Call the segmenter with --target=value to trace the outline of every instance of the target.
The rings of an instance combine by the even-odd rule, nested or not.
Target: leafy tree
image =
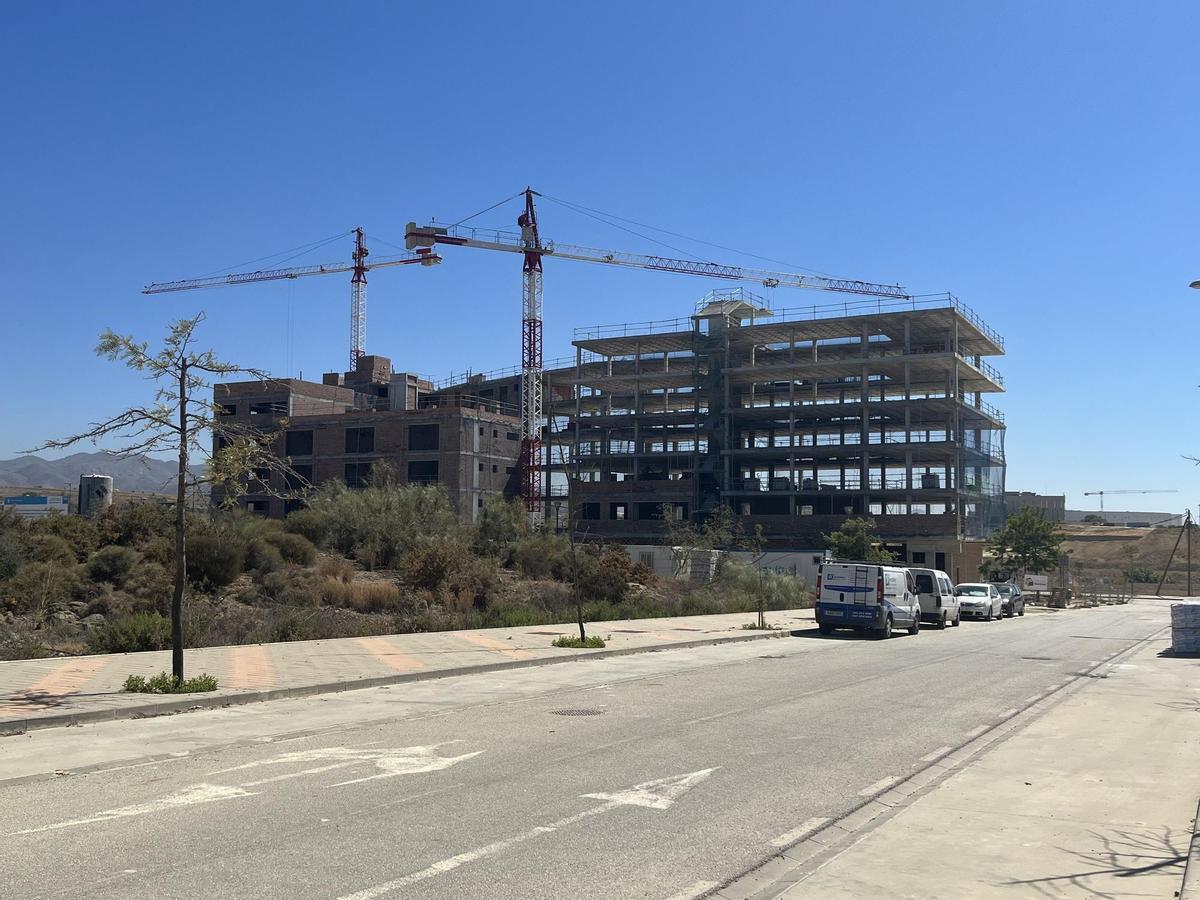
[[[1027,508],[1008,518],[1004,528],[992,535],[987,544],[987,550],[993,559],[996,568],[1006,570],[1012,575],[1022,575],[1028,572],[1047,572],[1057,567],[1061,544],[1065,537],[1053,522],[1047,521],[1037,509]]]
[[[893,555],[882,547],[879,537],[875,534],[876,522],[872,517],[847,518],[838,529],[831,533],[822,535],[834,559],[881,563],[888,563],[894,561]]]
[[[111,454],[121,458],[168,452],[178,457],[174,519],[174,582],[171,609],[172,676],[178,681],[184,680],[182,603],[187,582],[187,547],[186,502],[188,489],[207,484],[219,492],[228,504],[244,493],[252,471],[266,469],[295,475],[270,449],[275,435],[227,422],[212,400],[212,379],[240,375],[267,380],[265,373],[219,360],[214,351],[196,348],[196,331],[205,318],[203,312],[172,324],[160,348],[152,351],[147,343],[106,329],[95,350],[98,356],[122,363],[158,385],[151,403],[128,408],[109,419],[91,424],[87,430],[60,440],[47,441],[36,449],[63,449],[81,442],[118,438],[123,444]],[[193,456],[207,460],[206,473],[195,475],[190,466]]]
[[[1085,515],[1082,521],[1085,524],[1104,524],[1105,520],[1103,516],[1094,513]]]

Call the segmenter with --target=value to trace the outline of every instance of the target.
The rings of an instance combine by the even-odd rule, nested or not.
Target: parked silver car
[[[955,594],[959,600],[960,613],[964,617],[976,617],[989,621],[1002,619],[1003,600],[995,584],[987,583],[962,583],[955,586]]]
[[[1005,617],[1024,616],[1025,612],[1025,600],[1019,587],[1011,583],[1001,583],[996,586],[1003,600],[1002,613]]]

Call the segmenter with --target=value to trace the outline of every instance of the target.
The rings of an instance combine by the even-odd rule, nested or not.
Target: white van
[[[961,622],[961,614],[958,598],[955,594],[952,582],[945,572],[928,568],[910,567],[918,594],[921,610],[920,614],[923,621],[933,623],[938,629],[943,629],[949,624],[957,628]]]
[[[818,569],[816,617],[821,634],[829,634],[838,628],[853,628],[857,630],[872,630],[878,637],[889,638],[894,627],[905,627],[911,635],[918,633],[920,626],[920,605],[912,576],[906,568],[866,563],[825,562]]]

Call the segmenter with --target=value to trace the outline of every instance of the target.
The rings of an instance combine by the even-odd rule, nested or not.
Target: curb
[[[1188,855],[1186,859],[1180,890],[1177,894],[1178,900],[1200,900],[1200,804],[1199,802],[1193,823],[1193,832],[1190,843]]]
[[[237,706],[283,699],[298,699],[317,695],[414,682],[604,658],[792,636],[807,629],[792,629],[740,634],[657,645],[609,650],[578,651],[569,655],[528,660],[515,660],[472,666],[363,678],[353,681],[337,681],[219,696],[184,695],[178,700],[167,700],[112,709],[102,709],[16,719],[0,720],[0,737],[11,736],[35,729],[81,725],[87,723],[155,717],[199,710]]]

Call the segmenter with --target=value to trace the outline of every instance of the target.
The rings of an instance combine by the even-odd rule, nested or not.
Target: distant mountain
[[[66,486],[77,487],[80,474],[100,474],[113,476],[115,490],[126,491],[173,492],[176,462],[143,456],[121,459],[102,452],[81,452],[57,459],[47,460],[32,454],[8,460],[0,460],[0,486],[37,487],[60,489]]]

